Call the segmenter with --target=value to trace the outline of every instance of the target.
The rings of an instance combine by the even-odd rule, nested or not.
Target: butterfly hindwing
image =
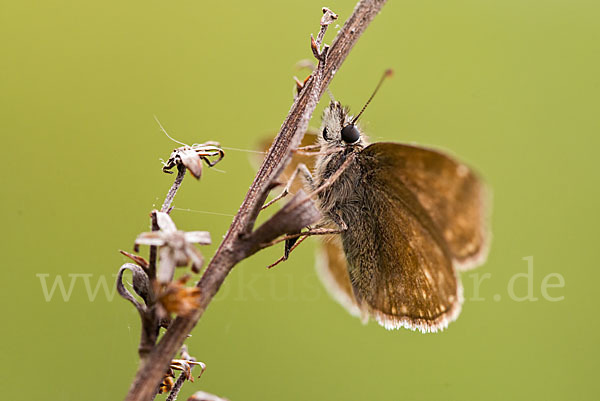
[[[360,318],[364,322],[368,321],[368,311],[361,309],[356,301],[349,275],[347,264],[342,245],[341,240],[339,235],[331,235],[320,239],[321,245],[317,255],[316,270],[324,286],[335,300],[340,304],[352,315]]]

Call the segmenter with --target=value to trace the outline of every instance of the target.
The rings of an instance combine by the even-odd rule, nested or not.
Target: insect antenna
[[[326,91],[329,97],[332,102],[335,102],[335,99],[332,92],[329,88],[330,87],[326,88]]]
[[[393,74],[393,69],[389,69],[385,71],[375,89],[372,94],[363,107],[359,113],[353,119],[351,123],[351,125],[355,124],[359,118],[365,110],[378,91],[384,81],[387,77],[391,77]]]

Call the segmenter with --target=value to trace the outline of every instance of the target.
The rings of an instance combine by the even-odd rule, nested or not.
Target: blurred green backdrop
[[[389,332],[372,323],[364,327],[330,298],[319,283],[313,268],[316,243],[308,241],[284,264],[268,272],[264,267],[281,255],[281,248],[265,251],[237,266],[189,340],[190,351],[209,366],[201,381],[185,384],[180,400],[201,389],[236,400],[471,400],[581,400],[598,398],[599,323],[595,319],[598,305],[598,169],[595,164],[600,124],[600,2],[588,0],[427,1],[391,1],[368,29],[331,85],[336,98],[356,109],[362,105],[385,67],[396,70],[362,120],[370,139],[417,142],[451,150],[482,172],[494,190],[493,242],[488,264],[463,276],[466,300],[461,317],[440,335],[424,335],[404,330]],[[124,261],[117,249],[130,249],[136,234],[148,229],[148,212],[160,203],[173,178],[162,173],[159,158],[167,158],[175,145],[161,134],[152,116],[156,114],[172,136],[189,143],[216,140],[229,147],[252,149],[261,138],[275,133],[291,105],[293,85],[294,63],[310,56],[309,33],[316,33],[322,5],[340,14],[340,25],[354,8],[354,0],[278,2],[126,1],[19,1],[0,3],[2,164],[2,296],[5,314],[2,335],[3,399],[95,400],[122,399],[137,367],[138,317],[132,306],[101,287],[96,295],[87,290],[106,280],[113,289],[113,276]],[[222,214],[176,211],[172,213],[179,228],[209,230],[218,244],[254,176],[247,153],[230,151],[217,170],[206,171],[200,184],[188,178],[174,205],[180,208]],[[520,302],[509,293],[512,278],[516,296],[527,296],[529,282],[516,274],[528,272],[527,256],[532,258],[531,300]],[[564,278],[564,286],[541,291],[545,276],[555,273]],[[44,293],[59,277],[72,292],[66,302],[57,287],[53,296]],[[318,127],[321,105],[312,124]],[[548,283],[561,284],[556,274]],[[215,245],[202,250],[210,256]],[[336,28],[326,35],[330,43]]]

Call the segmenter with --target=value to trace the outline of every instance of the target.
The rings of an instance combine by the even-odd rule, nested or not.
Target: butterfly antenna
[[[154,118],[163,133],[170,139],[174,142],[180,144],[184,146],[188,146],[188,145],[177,140],[171,137],[164,128],[158,119],[156,115],[154,115]]]
[[[387,77],[391,77],[393,74],[393,69],[389,69],[385,71],[375,89],[372,94],[363,107],[357,116],[354,117],[351,123],[351,124],[355,124],[359,117],[360,117],[376,94],[384,81]]]
[[[329,97],[332,102],[335,102],[335,99],[332,92],[328,87],[326,90],[326,91]]]

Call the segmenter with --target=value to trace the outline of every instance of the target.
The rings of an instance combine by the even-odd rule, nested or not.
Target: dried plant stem
[[[139,348],[139,354],[143,364],[150,351],[155,345],[158,334],[158,326],[155,331],[155,326],[159,324],[159,318],[155,315],[156,311],[150,304],[150,310],[143,316],[142,329],[146,334],[141,337]],[[186,171],[186,167],[182,165],[177,165],[178,173],[173,183],[166,196],[161,209],[162,212],[168,212],[172,202],[184,178]],[[150,246],[150,255],[147,273],[150,280],[152,281],[156,278],[157,255],[157,246]],[[151,221],[152,231],[158,231],[159,228],[155,211],[151,213]]]
[[[179,376],[174,385],[171,391],[165,401],[175,401],[183,385],[186,380],[186,373],[182,372]]]
[[[166,196],[160,211],[163,212],[168,213],[171,207],[172,202],[178,190],[181,185],[186,173],[186,167],[181,164],[177,165],[178,173],[173,183]],[[150,246],[150,252],[148,270],[148,275],[150,280],[154,280],[156,276],[157,256],[157,246]],[[151,225],[152,231],[158,231],[159,227],[157,221],[156,214],[153,210],[151,214]]]
[[[181,164],[177,165],[178,173],[173,184],[167,194],[161,208],[161,212],[168,213],[171,206],[173,200],[185,176],[186,171],[186,167]]]
[[[157,264],[158,248],[155,246],[151,246],[149,253],[148,276],[151,281],[156,278],[156,268]],[[159,229],[156,214],[154,211],[151,214],[151,227],[152,231],[158,231]]]
[[[276,233],[274,229],[290,223],[278,222],[274,219],[280,212],[253,233],[255,221],[275,181],[290,160],[292,150],[299,146],[312,114],[321,96],[356,42],[370,23],[385,4],[385,0],[362,0],[357,5],[330,47],[325,46],[319,55],[319,63],[316,70],[307,82],[293,104],[275,140],[263,162],[227,233],[198,284],[201,291],[200,306],[192,316],[175,318],[162,338],[139,369],[126,398],[127,401],[147,401],[151,399],[156,385],[161,379],[169,363],[200,318],[232,268],[240,261],[258,250],[257,244],[269,242],[275,234],[282,235],[286,232]],[[263,229],[267,224],[271,224],[272,230]],[[305,201],[298,204],[305,205]]]

